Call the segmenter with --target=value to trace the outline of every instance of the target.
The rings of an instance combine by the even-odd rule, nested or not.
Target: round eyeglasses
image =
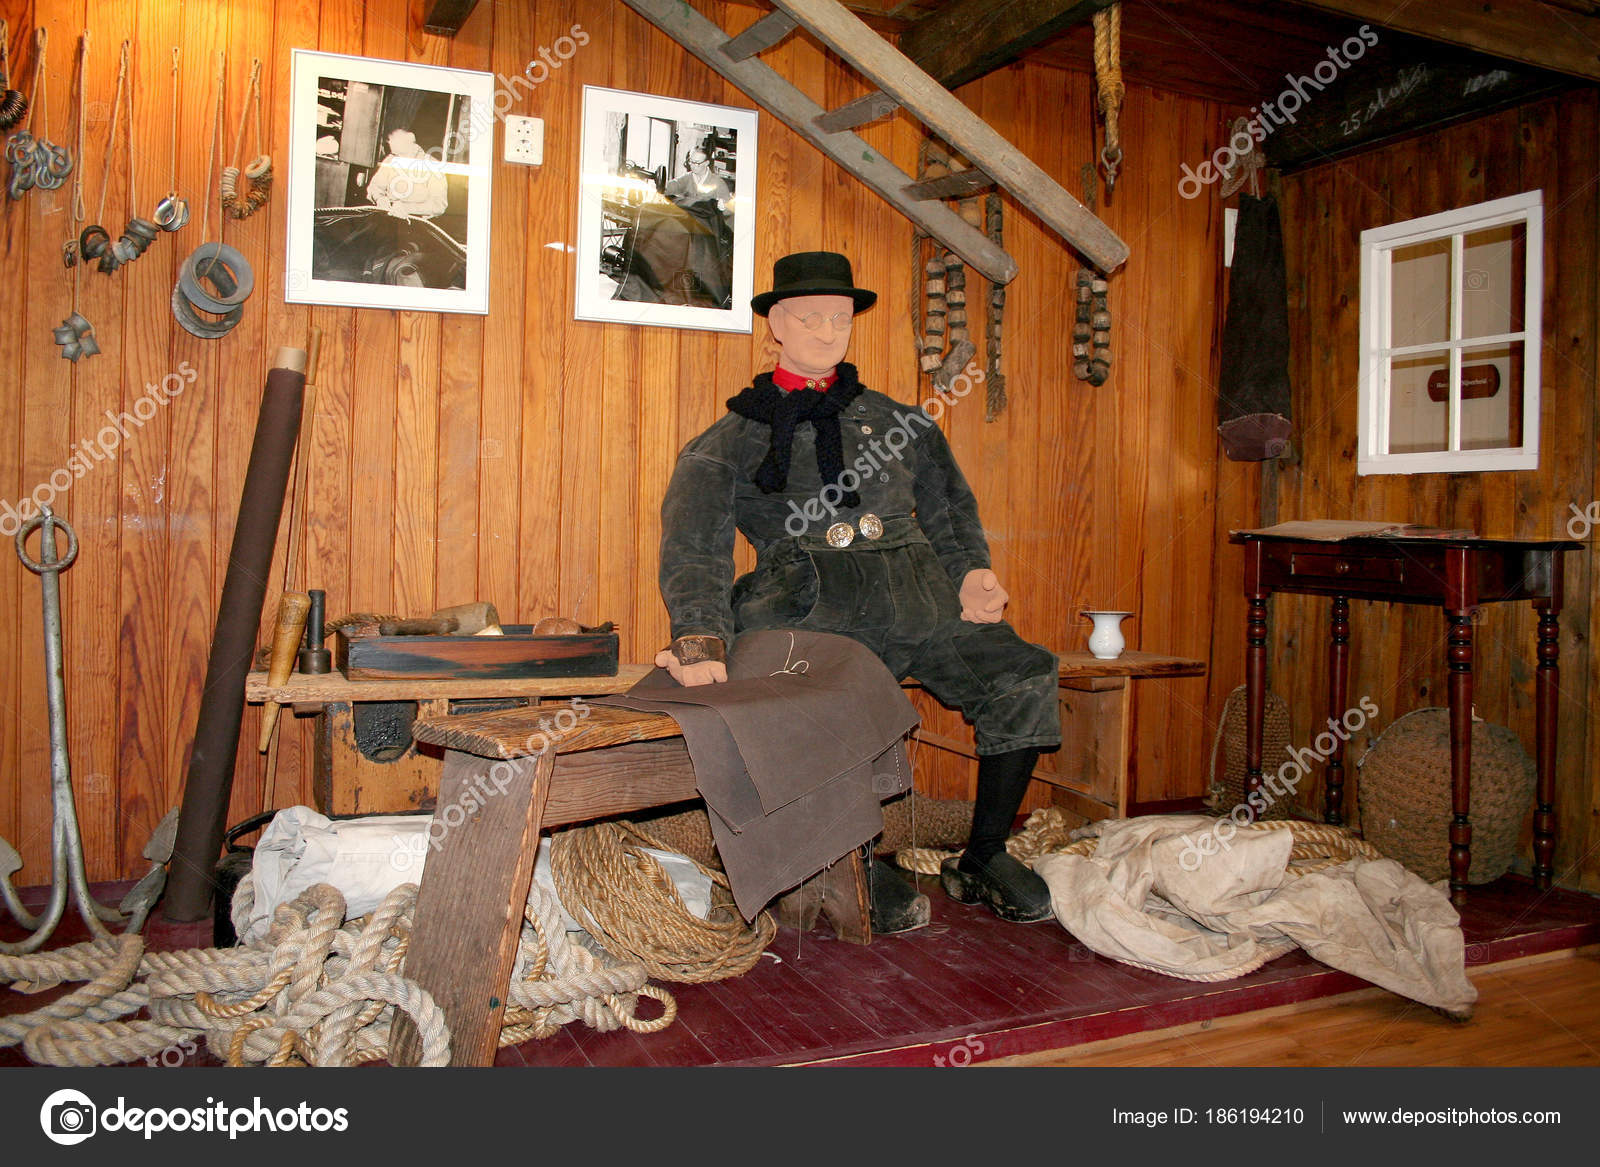
[[[842,312],[827,316],[818,312],[813,312],[803,316],[784,306],[784,310],[791,316],[798,320],[807,331],[816,332],[820,330],[824,320],[830,320],[834,327],[835,331],[843,332],[850,328],[853,322],[852,313]]]

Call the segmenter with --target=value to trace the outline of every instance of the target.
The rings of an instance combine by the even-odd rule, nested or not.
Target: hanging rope
[[[270,156],[263,152],[256,155],[242,173],[250,186],[241,201],[237,188],[240,171],[239,165],[227,165],[222,172],[221,202],[224,212],[236,219],[246,219],[262,207],[269,197],[272,179]],[[231,158],[242,161],[245,128],[254,109],[256,124],[256,145],[260,150],[266,143],[261,116],[260,87],[261,61],[257,58],[253,62],[245,106],[242,112]]]
[[[1121,70],[1120,38],[1122,7],[1120,2],[1093,13],[1094,43],[1093,53],[1098,92],[1098,105],[1105,123],[1104,143],[1100,152],[1100,160],[1109,196],[1123,160],[1120,138],[1119,120],[1126,92]]]
[[[172,49],[170,131],[169,186],[166,194],[157,205],[153,214],[155,225],[161,230],[174,232],[186,225],[190,217],[190,209],[187,201],[180,198],[177,187],[178,169],[178,155],[177,146],[179,115],[180,69],[180,48],[175,45]]]
[[[119,68],[107,142],[100,198],[95,221],[103,223],[116,143],[116,133],[118,128],[128,69],[130,46],[130,41],[125,39],[121,46]]]
[[[91,323],[79,313],[79,255],[87,238],[97,249],[94,254],[109,245],[109,236],[99,227],[92,229],[99,234],[91,236],[88,228],[79,236],[78,229],[86,214],[83,198],[83,167],[81,163],[84,153],[86,110],[86,80],[91,41],[87,28],[82,34],[78,70],[76,155],[80,162],[76,169],[72,196],[69,207],[69,237],[62,245],[62,260],[68,271],[70,313],[53,331],[53,338],[61,350],[61,357],[76,363],[81,357],[98,355],[100,351]],[[36,157],[43,151],[53,158],[58,154],[69,159],[67,152],[41,139],[33,148]],[[43,55],[45,29],[41,29],[39,70],[43,69],[45,61]],[[19,197],[16,190],[17,178],[13,175],[12,196]],[[20,133],[13,136],[13,142],[28,135]],[[8,142],[8,157],[15,159]]]
[[[206,196],[203,201],[202,238],[209,238],[209,213],[211,184],[217,153],[217,148],[221,140],[226,66],[225,52],[219,51],[216,84],[216,98],[214,108],[213,129],[208,145],[208,159],[205,181]]]

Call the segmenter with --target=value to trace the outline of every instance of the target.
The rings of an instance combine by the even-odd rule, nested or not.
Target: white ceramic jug
[[[1093,621],[1094,627],[1087,641],[1087,646],[1092,655],[1098,659],[1109,660],[1118,658],[1122,654],[1126,643],[1121,627],[1121,621],[1131,616],[1132,612],[1118,611],[1084,611],[1079,614]]]

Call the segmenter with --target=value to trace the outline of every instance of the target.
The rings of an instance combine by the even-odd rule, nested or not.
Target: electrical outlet
[[[504,120],[505,137],[504,156],[507,162],[538,166],[542,164],[544,129],[542,120],[534,117],[507,115]]]

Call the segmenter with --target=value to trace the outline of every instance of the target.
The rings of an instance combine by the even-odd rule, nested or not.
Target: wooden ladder
[[[1009,283],[1018,272],[1014,258],[940,200],[967,196],[990,185],[1000,186],[1102,272],[1110,273],[1127,261],[1128,245],[1053,179],[939,83],[835,0],[774,0],[774,10],[734,37],[681,0],[622,0],[888,202],[913,223],[994,283]],[[755,56],[778,43],[798,27],[803,27],[876,86],[874,91],[828,112]],[[972,162],[973,169],[923,182],[918,182],[850,131],[903,108]]]

